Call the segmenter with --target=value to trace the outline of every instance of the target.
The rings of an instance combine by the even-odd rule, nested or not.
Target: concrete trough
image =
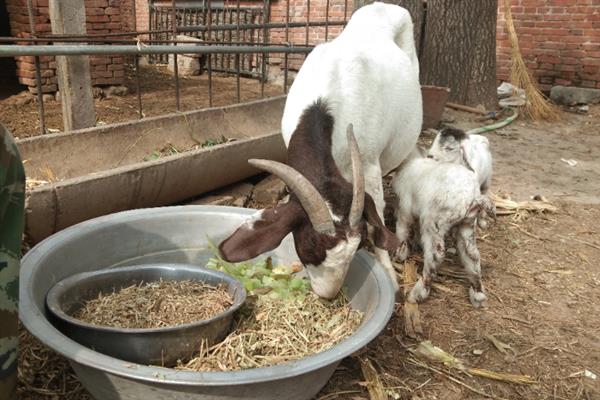
[[[26,221],[26,233],[30,242],[36,243],[56,232],[88,219],[130,209],[170,205],[249,177],[260,172],[247,164],[248,158],[262,158],[285,161],[286,152],[280,133],[280,123],[286,96],[272,98],[230,106],[178,113],[123,123],[102,126],[65,133],[45,135],[21,140],[18,144],[28,177],[52,182],[27,190]],[[190,149],[199,144],[197,149],[145,161],[157,150],[169,145],[179,149]],[[218,140],[223,137],[233,141],[209,147],[199,147],[208,140]]]

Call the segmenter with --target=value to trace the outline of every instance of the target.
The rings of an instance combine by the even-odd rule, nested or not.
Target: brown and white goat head
[[[248,161],[254,166],[276,175],[286,183],[292,194],[288,202],[269,209],[261,210],[220,244],[219,249],[223,258],[231,262],[238,262],[250,259],[276,248],[287,234],[292,232],[297,253],[308,273],[314,292],[321,297],[330,299],[337,295],[343,284],[351,262],[357,250],[365,244],[368,235],[367,224],[372,225],[372,239],[377,247],[393,251],[398,248],[399,242],[395,235],[386,228],[377,213],[374,202],[370,195],[365,193],[365,185],[359,149],[350,123],[347,130],[347,138],[351,156],[352,173],[354,184],[349,183],[338,173],[326,177],[328,190],[323,190],[321,194],[308,179],[294,168],[274,161],[253,159]]]

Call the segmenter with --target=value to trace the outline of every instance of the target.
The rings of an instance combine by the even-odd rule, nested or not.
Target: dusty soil
[[[140,68],[140,89],[142,100],[142,108],[144,116],[154,116],[176,112],[175,87],[175,79],[165,66],[146,66]],[[39,135],[39,122],[37,98],[27,92],[23,92],[0,100],[0,120],[16,137],[21,138]],[[97,124],[105,124],[128,121],[139,118],[135,76],[132,67],[127,66],[125,84],[129,93],[123,96],[111,96],[94,99]],[[180,110],[184,111],[209,107],[208,75],[205,73],[199,76],[180,77]],[[237,103],[237,83],[235,78],[213,74],[212,81],[213,106],[222,106]],[[63,130],[61,103],[53,99],[44,101],[46,128],[53,132]],[[240,101],[247,101],[261,98],[261,83],[255,79],[240,78]],[[283,95],[283,88],[265,83],[264,96]]]
[[[600,248],[600,230],[595,223],[600,217],[600,160],[600,106],[594,106],[588,115],[563,113],[560,123],[535,123],[519,120],[509,127],[487,134],[492,143],[495,173],[492,192],[508,194],[515,200],[527,200],[531,195],[542,194],[561,209],[557,213],[541,215],[523,213],[501,217],[479,236],[484,281],[489,299],[487,309],[474,309],[468,301],[467,284],[456,274],[461,270],[450,253],[431,296],[420,307],[425,339],[460,359],[468,366],[507,373],[530,375],[535,384],[515,384],[470,376],[431,362],[416,366],[409,351],[419,342],[405,337],[401,297],[394,315],[384,332],[364,350],[343,361],[328,384],[316,398],[321,400],[340,399],[369,399],[369,384],[361,370],[361,360],[370,359],[390,399],[479,399],[488,398],[511,399],[600,399],[600,380],[582,376],[585,370],[600,375]],[[21,355],[21,393],[23,399],[53,398],[85,399],[85,393],[61,358],[37,344],[24,332],[22,338],[26,342]],[[466,128],[479,125],[471,114],[447,110],[446,119],[454,119],[453,125]],[[503,353],[491,343],[489,335],[509,346]],[[577,160],[576,166],[570,166],[560,158]],[[426,144],[432,137],[424,134],[422,140]]]

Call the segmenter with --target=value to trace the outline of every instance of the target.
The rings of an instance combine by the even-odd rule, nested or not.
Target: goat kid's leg
[[[485,294],[481,279],[480,254],[476,245],[474,224],[463,224],[458,228],[456,236],[457,247],[459,258],[468,276],[471,286],[469,290],[469,298],[473,306],[478,307],[485,306],[487,298]]]
[[[413,221],[412,215],[405,210],[400,207],[397,207],[396,214],[396,235],[402,244],[395,256],[400,262],[404,262],[407,258],[409,254],[409,250],[408,241],[410,234]]]
[[[370,194],[374,200],[377,211],[377,213],[383,223],[385,221],[384,216],[385,203],[381,170],[379,167],[373,167],[364,170],[366,192]],[[388,251],[374,246],[376,259],[385,267],[391,279],[395,292],[398,292],[399,288],[396,272],[394,268]]]
[[[408,298],[408,302],[419,302],[427,298],[429,294],[432,280],[436,275],[438,266],[443,260],[445,253],[444,238],[446,231],[442,231],[434,226],[436,224],[428,223],[421,223],[421,240],[423,247],[423,252],[424,264],[421,278],[417,282],[411,291]]]

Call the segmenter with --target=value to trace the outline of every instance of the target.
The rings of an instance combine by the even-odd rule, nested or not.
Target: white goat
[[[484,136],[474,134],[470,135],[461,130],[453,128],[445,128],[438,132],[427,155],[437,161],[455,163],[460,163],[471,169],[477,174],[480,185],[480,190],[482,194],[487,194],[491,184],[492,174],[492,156],[490,148],[489,140]]]
[[[276,247],[289,232],[293,232],[297,253],[307,269],[313,289],[322,297],[334,297],[342,286],[351,260],[368,235],[375,243],[377,258],[387,269],[397,290],[396,277],[388,252],[399,247],[398,239],[383,226],[384,195],[381,177],[398,167],[414,147],[421,129],[422,107],[418,65],[413,36],[413,25],[408,11],[398,6],[374,2],[356,11],[339,37],[331,42],[317,46],[306,59],[289,91],[282,120],[282,135],[288,150],[288,166],[265,160],[251,161],[255,165],[281,177],[294,193],[289,203],[259,213],[251,224],[243,225],[220,245],[221,255],[232,262],[251,258]],[[354,124],[355,140],[350,128],[347,137],[346,128]]]
[[[429,294],[431,279],[435,276],[437,267],[443,261],[445,253],[445,236],[453,230],[460,260],[471,282],[470,295],[471,303],[477,307],[483,305],[486,299],[481,281],[480,266],[480,255],[476,245],[474,223],[483,211],[495,217],[495,209],[488,197],[481,195],[476,174],[461,164],[441,163],[429,158],[425,158],[420,149],[415,149],[409,158],[403,164],[393,179],[393,187],[398,196],[398,204],[396,210],[396,234],[401,241],[406,241],[410,231],[410,227],[416,219],[419,223],[421,244],[423,248],[424,264],[422,276],[417,282],[408,296],[408,301],[415,302],[425,299]],[[400,253],[400,258],[405,259],[408,255],[408,248],[404,247]]]

